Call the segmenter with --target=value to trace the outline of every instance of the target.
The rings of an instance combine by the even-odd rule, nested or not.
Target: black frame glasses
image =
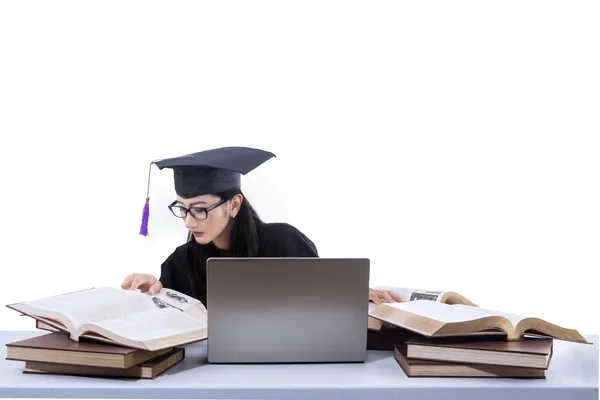
[[[208,212],[214,209],[227,202],[230,199],[224,198],[218,202],[206,208],[202,207],[193,207],[187,208],[180,205],[177,205],[177,201],[175,201],[168,206],[168,207],[175,217],[185,219],[189,212],[192,216],[192,217],[198,220],[205,220],[208,216]]]

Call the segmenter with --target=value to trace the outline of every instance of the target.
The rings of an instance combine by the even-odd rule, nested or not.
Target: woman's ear
[[[243,196],[240,194],[236,194],[236,195],[232,197],[230,204],[230,214],[232,218],[235,218],[241,207],[241,205],[243,201]]]

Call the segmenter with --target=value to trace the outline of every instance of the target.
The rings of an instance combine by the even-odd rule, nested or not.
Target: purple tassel
[[[148,229],[149,209],[149,198],[147,198],[143,210],[142,220],[142,224],[140,230],[140,235],[148,236]]]
[[[152,165],[156,160],[150,163],[150,165],[148,175],[148,182],[147,191],[146,202],[143,209],[142,220],[142,222],[140,230],[140,235],[147,236],[148,236],[148,231],[149,209],[149,197],[150,181],[150,177],[152,166]]]

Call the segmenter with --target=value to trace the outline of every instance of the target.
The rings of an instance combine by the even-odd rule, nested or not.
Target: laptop
[[[368,320],[370,259],[296,258],[209,258],[207,262],[207,273],[208,363],[317,363],[364,362],[366,358]]]

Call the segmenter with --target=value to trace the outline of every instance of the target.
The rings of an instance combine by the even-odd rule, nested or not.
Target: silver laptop
[[[365,362],[366,354],[370,260],[366,259],[298,258],[209,258],[207,262],[208,358],[209,363],[276,363]]]

